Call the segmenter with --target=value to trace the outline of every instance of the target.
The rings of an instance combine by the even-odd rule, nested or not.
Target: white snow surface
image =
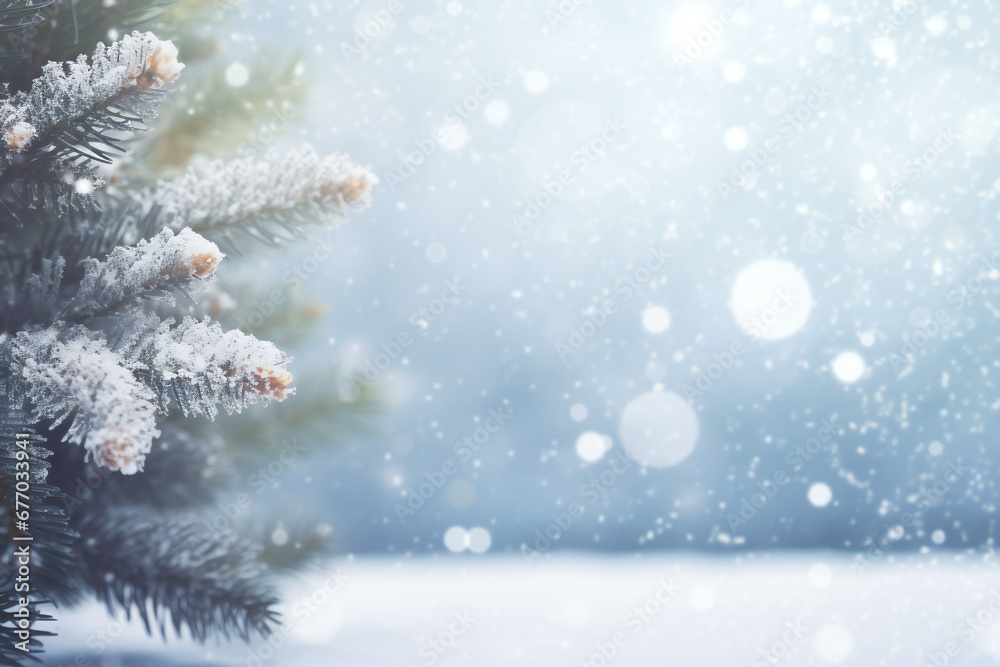
[[[349,558],[329,565],[328,572],[340,572],[344,583],[311,613],[287,613],[287,641],[276,651],[260,650],[265,641],[257,638],[249,645],[200,646],[172,638],[165,647],[158,637],[146,637],[139,623],[123,631],[95,604],[59,612],[59,637],[48,642],[50,664],[70,664],[82,654],[94,665],[121,665],[115,654],[156,653],[184,665],[347,665],[358,667],[445,665],[505,666],[618,665],[633,667],[767,665],[929,665],[952,649],[948,664],[993,665],[1000,661],[1000,615],[988,610],[995,589],[1000,613],[1000,576],[987,557],[949,552],[882,559],[861,573],[852,567],[851,555],[801,551],[792,555],[707,556],[690,554],[598,557],[561,553],[529,566],[521,556],[447,556],[421,559]],[[303,597],[314,594],[329,575],[318,574],[286,591],[287,612]],[[633,610],[654,600],[658,591],[666,601],[643,621]],[[94,652],[101,632],[118,635],[100,661]],[[603,663],[597,646],[611,643],[620,632],[616,654]],[[671,582],[680,588],[672,595],[662,585]],[[256,663],[249,651],[268,657]]]

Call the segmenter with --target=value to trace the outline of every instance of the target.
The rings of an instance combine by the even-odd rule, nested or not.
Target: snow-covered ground
[[[562,553],[530,566],[520,557],[443,558],[422,560],[346,559],[289,592],[287,640],[275,651],[258,638],[249,646],[200,647],[172,640],[166,649],[158,639],[146,638],[139,627],[121,628],[94,605],[60,613],[60,636],[48,644],[53,652],[46,664],[72,665],[82,655],[93,665],[349,665],[353,667],[447,665],[550,667],[557,665],[698,666],[767,665],[996,665],[1000,659],[1000,576],[995,566],[976,556],[946,554],[907,557],[875,564],[860,573],[845,554],[798,554],[713,557],[687,554],[646,557],[593,557]],[[103,632],[116,637],[100,660],[95,653]],[[142,653],[169,656],[170,663],[118,657]]]

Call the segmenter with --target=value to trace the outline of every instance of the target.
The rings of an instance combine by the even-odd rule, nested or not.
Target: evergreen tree
[[[135,28],[205,24],[206,2],[151,0],[0,0],[0,199],[0,588],[0,665],[19,665],[40,649],[51,602],[74,603],[89,594],[142,619],[148,631],[187,630],[194,637],[267,635],[276,619],[269,572],[298,566],[321,546],[314,524],[297,520],[296,552],[259,540],[260,526],[247,534],[211,526],[204,518],[245,453],[227,446],[227,436],[244,444],[273,442],[275,429],[205,428],[205,420],[288,399],[295,392],[286,354],[273,344],[230,326],[232,297],[223,286],[227,261],[252,239],[276,246],[301,237],[307,222],[331,226],[367,204],[375,176],[339,155],[322,158],[307,147],[284,155],[252,148],[228,160],[207,161],[184,172],[201,138],[214,133],[209,114],[168,113],[158,142],[145,145],[137,160],[126,157],[137,132],[157,127],[157,114],[172,93],[211,92],[213,87],[181,85],[183,66],[173,42]],[[228,92],[213,112],[241,114],[248,108],[272,110],[299,99],[291,66],[270,70],[284,85],[264,86],[284,101],[246,91],[252,103],[238,104]],[[339,397],[328,382],[296,411],[279,413],[277,419],[355,415],[367,404],[355,396]],[[177,42],[200,56],[212,54],[208,38],[194,30]],[[310,309],[291,297],[283,307],[306,317]],[[208,81],[219,73],[206,67]]]

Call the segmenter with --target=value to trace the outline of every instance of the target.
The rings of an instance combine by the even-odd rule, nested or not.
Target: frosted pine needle
[[[165,322],[154,335],[129,355],[163,397],[174,396],[185,415],[206,415],[213,418],[219,413],[216,405],[221,404],[229,413],[240,412],[244,407],[258,402],[281,401],[294,392],[291,388],[292,376],[286,369],[289,358],[274,345],[237,330],[224,331],[218,323],[187,318],[178,326],[171,329],[171,322]],[[160,406],[166,408],[164,400]]]
[[[315,222],[332,224],[342,219],[349,209],[361,209],[369,204],[371,187],[379,181],[371,172],[350,162],[345,155],[337,155],[321,158],[309,146],[285,155],[267,154],[261,162],[249,156],[229,162],[216,161],[201,169],[192,169],[184,176],[172,182],[162,183],[153,194],[154,202],[162,208],[164,222],[174,229],[190,227],[202,233],[228,233],[238,226],[253,228],[271,221],[288,224]]]
[[[34,83],[29,92],[18,95],[0,105],[0,129],[5,137],[10,137],[20,123],[30,125],[37,135],[44,135],[61,121],[88,113],[97,105],[104,104],[132,88],[143,90],[156,89],[177,78],[184,66],[177,62],[177,51],[171,42],[159,40],[153,33],[136,31],[108,47],[100,43],[95,50],[89,64],[85,56],[67,64],[51,62],[43,67],[42,74]],[[151,112],[143,121],[153,117]],[[21,124],[22,135],[25,129]]]
[[[141,470],[145,456],[151,449],[153,438],[160,434],[155,425],[154,393],[137,380],[125,366],[121,357],[109,349],[104,340],[83,327],[66,328],[60,322],[47,328],[22,331],[12,340],[7,339],[11,371],[23,379],[27,387],[26,392],[39,418],[54,419],[53,428],[66,420],[71,423],[63,440],[84,445],[99,463],[125,474],[133,474]]]
[[[92,259],[85,260],[85,274],[78,293],[65,312],[75,317],[86,316],[105,311],[133,297],[172,286],[186,292],[191,292],[212,277],[225,256],[216,245],[189,229],[184,229],[175,235],[170,229],[165,229],[150,240],[141,242],[134,247],[118,247],[103,262]]]

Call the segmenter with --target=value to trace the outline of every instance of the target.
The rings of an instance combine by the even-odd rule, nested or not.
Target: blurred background
[[[996,486],[998,264],[995,141],[999,126],[994,2],[748,0],[602,3],[580,0],[473,3],[455,0],[287,3],[251,0],[240,5],[202,5],[188,37],[214,35],[202,62],[191,62],[182,84],[169,121],[144,149],[161,153],[162,177],[185,163],[312,144],[320,154],[344,152],[379,176],[373,206],[334,232],[313,228],[310,241],[278,252],[252,252],[230,276],[224,311],[230,321],[292,350],[299,394],[279,410],[223,423],[253,439],[296,443],[292,460],[270,458],[234,492],[254,496],[275,546],[284,546],[299,514],[321,519],[332,560],[318,562],[286,591],[288,632],[249,645],[203,647],[143,638],[142,630],[84,607],[63,618],[53,664],[162,664],[150,656],[165,650],[182,664],[527,665],[780,664],[989,665],[1000,659],[1000,587],[993,564]]]

